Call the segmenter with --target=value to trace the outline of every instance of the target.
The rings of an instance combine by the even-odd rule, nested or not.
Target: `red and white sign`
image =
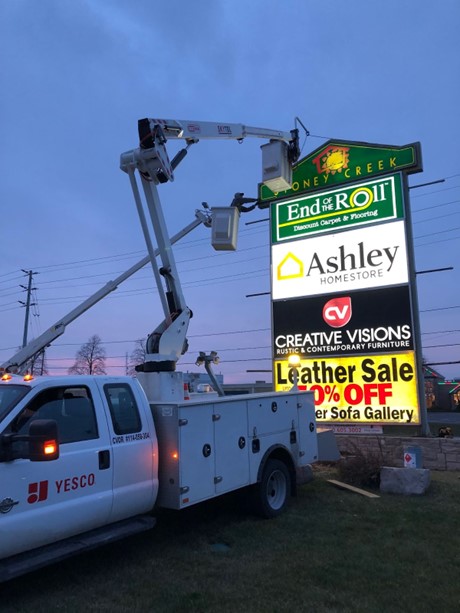
[[[348,295],[344,297],[338,297],[330,300],[323,306],[323,319],[328,325],[334,328],[340,328],[346,325],[350,321],[352,313],[352,308],[351,299]]]

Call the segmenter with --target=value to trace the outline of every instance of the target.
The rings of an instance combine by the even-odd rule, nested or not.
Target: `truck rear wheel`
[[[270,458],[267,462],[263,470],[261,482],[257,484],[255,492],[255,503],[256,511],[264,517],[269,518],[275,517],[283,512],[287,505],[290,489],[290,477],[288,469],[282,461]]]

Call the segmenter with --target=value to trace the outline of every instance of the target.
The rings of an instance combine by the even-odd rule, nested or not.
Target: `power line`
[[[236,351],[236,352],[245,351],[265,349],[271,349],[271,345],[263,345],[265,346],[251,347],[221,348],[215,348],[214,350],[219,353],[229,352]],[[47,357],[47,361],[75,361],[75,356],[70,357],[66,357],[52,358]],[[106,355],[104,359],[114,359],[125,358],[126,353],[123,355]],[[193,351],[189,352],[193,354]]]
[[[460,346],[460,343],[452,343],[448,344],[443,344],[424,346],[423,349],[438,348],[456,346]]]
[[[94,275],[86,275],[75,277],[70,277],[63,279],[59,279],[41,282],[41,285],[62,282],[84,279],[88,279],[102,276],[107,277],[110,275],[117,275],[122,273],[125,271],[110,271],[112,272],[101,273]],[[82,287],[90,285],[94,285],[98,283],[98,281],[68,286],[59,286],[51,288],[40,288],[44,291],[59,289],[65,289],[68,287]],[[246,264],[254,261],[268,258],[268,254],[266,255],[259,256],[252,258],[248,258],[243,261],[232,262],[232,265],[239,264]],[[224,267],[228,266],[228,263],[221,263],[219,264],[211,264],[207,266],[200,266],[200,271],[207,269]],[[148,279],[151,280],[153,275],[149,274],[150,275],[138,276],[134,279],[129,279],[137,281]],[[195,269],[181,269],[181,272],[188,272]],[[195,260],[184,260],[183,262],[187,263]],[[196,259],[209,259],[204,257]],[[254,247],[250,249],[256,249],[259,247]],[[178,262],[179,265],[182,262]]]
[[[437,331],[429,332],[422,332],[422,335],[441,334],[451,333],[456,332],[460,332],[460,329],[456,329],[452,330]]]
[[[269,361],[273,358],[269,357],[258,357],[256,358],[249,358],[230,360],[226,360],[224,364],[236,363],[240,363],[265,361]],[[106,368],[125,368],[125,364],[116,365],[114,364],[106,365]],[[180,362],[180,366],[196,366],[195,361],[191,362]],[[66,370],[69,368],[66,366],[53,366],[52,369],[55,370],[59,369],[60,370]],[[47,362],[49,359],[47,357]]]
[[[442,218],[454,216],[458,216],[458,212],[457,211],[443,215],[439,215],[434,217],[428,217],[424,219],[417,221],[413,222],[412,225],[429,222],[434,220],[435,221]]]
[[[460,305],[453,305],[455,306],[443,307],[428,309],[420,310],[421,314],[423,312],[430,312],[437,311],[448,310],[453,309],[460,308]]]
[[[118,254],[114,254],[107,256],[102,256],[95,258],[91,258],[54,264],[35,266],[41,273],[44,269],[55,269],[46,272],[56,272],[62,270],[67,270],[80,267],[92,266],[127,259],[131,259],[140,255],[145,255],[145,250],[143,251],[137,251],[125,252]],[[184,241],[175,245],[175,251],[187,248],[192,244],[204,243],[210,245],[210,240],[208,236],[203,238],[192,241]],[[243,229],[239,231],[240,235],[248,236],[256,234],[260,234],[264,230],[254,229]],[[222,257],[232,254],[224,253],[218,253],[215,257]],[[5,273],[5,275],[15,274],[16,271],[9,273]],[[252,248],[238,250],[243,252]],[[205,257],[198,259],[206,259],[206,255]],[[188,257],[186,261],[190,261]]]
[[[242,330],[234,330],[196,334],[187,335],[188,339],[195,338],[199,338],[213,336],[222,336],[253,333],[260,332],[266,332],[272,330],[269,328],[256,328],[258,329]],[[101,340],[101,344],[119,344],[136,343],[137,341],[143,339],[136,338],[136,339],[105,341]],[[53,344],[53,347],[73,346],[80,346],[87,341],[82,342],[72,343],[57,343]],[[15,349],[18,347],[9,347],[0,349],[2,351]]]
[[[183,287],[191,287],[195,288],[204,287],[211,285],[216,285],[216,280],[225,280],[226,283],[240,282],[241,278],[248,279],[261,278],[265,276],[265,271],[261,272],[256,271],[253,273],[245,273],[244,276],[240,274],[236,275],[228,275],[217,278],[207,280],[200,283],[192,282],[182,284]],[[106,297],[106,300],[110,300],[120,298],[129,298],[158,292],[157,287],[152,287],[148,288],[141,288],[129,290],[121,290],[114,294]],[[77,300],[87,299],[87,296],[80,295],[78,296],[69,296],[62,299],[58,298],[43,298],[41,302],[54,305],[72,304]]]
[[[417,198],[424,197],[436,194],[442,192],[460,188],[460,186],[454,186],[450,187],[442,188],[441,189],[433,191],[428,193],[422,194],[417,194],[413,196],[410,197],[413,198]]]
[[[224,347],[214,349],[217,353],[234,352],[247,351],[265,349],[271,349],[273,345],[263,345],[261,346],[237,347],[222,348]],[[445,347],[460,346],[460,342],[458,343],[439,344],[431,345],[424,345],[421,349],[443,348]],[[48,361],[67,361],[74,360],[75,356],[70,357],[47,358]],[[109,355],[105,356],[105,359],[115,359],[124,358],[125,354],[123,355]],[[134,343],[137,341],[111,341],[107,342],[101,341],[101,344],[104,344],[128,342]],[[56,346],[73,345],[78,345],[77,343],[71,343],[67,344],[54,345]],[[79,345],[86,344],[84,342]],[[193,354],[193,351],[189,352]]]
[[[414,241],[415,240],[422,238],[423,238],[434,235],[443,234],[455,231],[460,230],[460,227],[456,227],[446,230],[439,231],[435,232],[432,232],[428,234],[418,236],[414,237]]]

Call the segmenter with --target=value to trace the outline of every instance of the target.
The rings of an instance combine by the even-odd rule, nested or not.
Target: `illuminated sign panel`
[[[273,303],[273,314],[274,358],[279,359],[292,353],[296,353],[306,358],[322,356],[368,355],[385,352],[407,351],[414,349],[414,338],[411,313],[409,286],[400,286],[359,291],[346,294],[338,294],[277,301]]]
[[[303,359],[297,368],[299,389],[313,391],[315,395],[316,417],[318,421],[335,424],[356,422],[368,424],[395,424],[416,425],[420,424],[420,415],[417,391],[416,369],[414,352],[355,357]],[[287,360],[279,360],[274,363],[275,391],[286,391],[292,388],[294,381],[294,368],[290,366]]]
[[[272,300],[350,291],[359,289],[408,283],[408,270],[404,221],[396,221],[343,232],[272,245]]]
[[[403,217],[403,204],[401,178],[398,174],[330,190],[318,192],[295,199],[285,200],[274,203],[272,210],[272,243],[327,232],[339,229],[348,229],[355,226],[373,223],[384,220],[389,220]]]

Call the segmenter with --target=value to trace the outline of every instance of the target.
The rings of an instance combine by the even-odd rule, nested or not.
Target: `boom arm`
[[[119,167],[129,175],[133,194],[149,254],[153,254],[153,245],[136,176],[138,170],[146,204],[162,262],[162,267],[158,270],[154,257],[150,258],[165,316],[164,320],[148,338],[146,361],[142,368],[146,372],[174,371],[177,361],[187,348],[186,334],[192,313],[185,303],[157,189],[158,184],[174,180],[174,168],[185,156],[190,145],[203,138],[241,140],[248,136],[269,139],[270,143],[262,147],[267,163],[263,165],[264,182],[279,185],[290,185],[292,164],[299,158],[298,129],[287,132],[246,126],[242,124],[219,123],[164,119],[153,119],[145,118],[138,121],[139,148],[122,154]],[[167,138],[186,140],[187,146],[170,162],[166,149]],[[162,277],[166,286],[166,291],[163,287]]]
[[[139,121],[139,127],[141,146],[144,147],[143,138],[154,133],[157,126],[161,128],[166,139],[232,139],[241,140],[247,137],[255,137],[272,140],[281,140],[288,143],[294,139],[293,131],[290,132],[247,126],[243,124],[208,122],[188,120],[158,119],[146,118]]]
[[[115,279],[109,282],[66,315],[38,337],[27,344],[8,360],[0,365],[0,370],[17,370],[21,372],[30,360],[36,355],[42,351],[65,332],[67,326],[112,292],[117,289],[119,285],[145,266],[150,260],[149,254]],[[196,219],[171,238],[171,244],[175,243],[201,224],[210,225],[210,219],[209,214],[201,211],[196,211]],[[153,255],[158,256],[160,250],[155,250]]]
[[[247,137],[253,137],[267,139],[271,142],[263,147],[263,168],[264,182],[275,191],[281,191],[275,187],[282,184],[285,190],[290,180],[290,173],[292,166],[298,159],[300,155],[298,128],[295,128],[289,132],[270,129],[253,127],[242,124],[163,119],[144,118],[138,121],[139,140],[141,149],[156,149],[162,160],[162,172],[158,173],[158,182],[162,183],[174,179],[173,174],[174,162],[182,159],[188,151],[182,150],[169,166],[169,160],[164,161],[165,153],[164,146],[167,139],[184,139],[190,144],[202,139],[231,139],[241,141]],[[276,176],[287,173],[289,176],[281,178],[281,184],[277,180],[270,179],[270,174],[273,170]],[[265,179],[266,170],[268,179],[272,182],[272,186]],[[272,146],[278,142],[278,146]]]
[[[170,240],[166,230],[156,185],[174,179],[173,172],[175,168],[185,156],[190,145],[201,139],[232,139],[240,141],[248,136],[284,142],[290,166],[297,160],[300,154],[298,143],[298,129],[289,132],[246,126],[242,124],[147,118],[138,122],[140,148],[122,154],[120,166],[129,175],[149,254],[116,279],[109,282],[38,337],[32,341],[0,366],[0,370],[23,370],[29,360],[39,353],[65,332],[67,326],[110,293],[150,261],[152,265],[165,314],[165,320],[149,337],[147,352],[155,354],[150,357],[158,361],[164,359],[177,360],[186,342],[185,336],[191,312],[185,305],[171,247],[177,241],[200,224],[211,225],[211,220],[207,213],[197,211],[195,220]],[[151,241],[135,177],[134,170],[138,170],[158,244],[158,249],[154,248]],[[186,139],[187,145],[170,163],[165,147],[167,139]],[[159,254],[163,265],[158,269],[154,261]],[[161,281],[163,276],[168,290],[163,293]]]

